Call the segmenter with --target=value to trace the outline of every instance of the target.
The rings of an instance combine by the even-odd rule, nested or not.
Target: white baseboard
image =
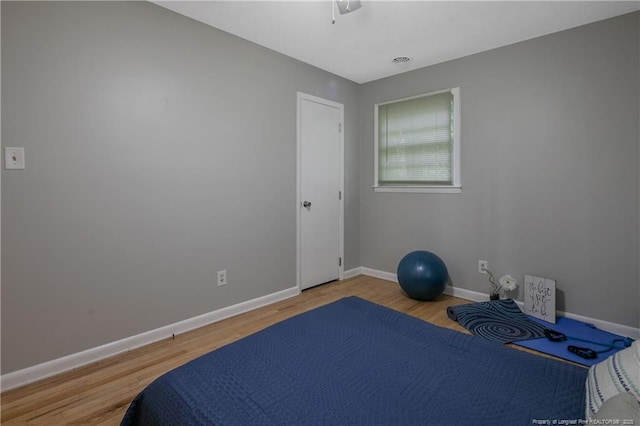
[[[354,277],[358,275],[362,275],[362,272],[360,267],[357,267],[343,272],[343,279],[349,279]]]
[[[238,315],[301,294],[298,286],[240,303],[146,332],[117,341],[20,370],[2,375],[0,379],[0,388],[2,392],[40,380],[76,368],[167,338],[175,334],[176,335]]]
[[[297,286],[285,290],[240,303],[153,330],[100,346],[0,376],[0,388],[2,392],[40,380],[76,368],[167,338],[172,335],[176,335],[250,311],[301,294]],[[636,339],[640,338],[640,329],[570,313],[558,311],[558,315],[592,324],[601,329],[624,336],[628,336]],[[398,283],[396,274],[365,267],[359,267],[344,271],[343,278],[348,279],[360,274]],[[487,294],[455,287],[447,286],[444,293],[453,296],[476,302],[489,300]],[[523,302],[517,302],[521,307]]]
[[[377,270],[366,267],[361,267],[361,273],[364,275],[373,277],[393,282],[398,282],[397,275],[393,273]]]
[[[587,317],[580,315],[561,311],[557,311],[558,316],[562,316],[591,324],[602,330],[616,334],[630,337],[634,339],[640,339],[640,328],[636,328],[629,326]],[[489,300],[488,294],[478,292],[450,286],[447,286],[443,294],[445,294],[476,302],[485,301]],[[396,274],[365,267],[360,268],[362,274],[365,275],[393,282],[398,282]],[[522,308],[523,302],[515,301]]]
[[[637,340],[640,339],[640,328],[636,328],[629,326],[591,318],[580,315],[562,311],[558,311],[557,314],[561,316],[591,324],[600,329],[616,334],[627,337],[627,336]]]

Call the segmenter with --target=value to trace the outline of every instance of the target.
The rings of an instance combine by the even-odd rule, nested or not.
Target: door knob
[[[307,201],[305,201],[302,203],[303,207],[308,208],[312,207],[311,206],[311,202]]]

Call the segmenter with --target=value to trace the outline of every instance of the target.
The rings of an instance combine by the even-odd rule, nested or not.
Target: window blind
[[[453,94],[449,91],[426,96],[380,105],[378,107],[378,177],[379,185],[451,185],[453,181]]]

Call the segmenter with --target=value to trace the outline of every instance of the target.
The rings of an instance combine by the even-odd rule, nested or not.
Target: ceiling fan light
[[[360,8],[361,6],[361,1],[359,0],[336,0],[336,3],[338,7],[340,14],[345,14],[351,12]]]

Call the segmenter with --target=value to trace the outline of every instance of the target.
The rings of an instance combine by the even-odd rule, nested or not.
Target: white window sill
[[[461,193],[462,191],[461,186],[379,186],[375,185],[372,187],[374,190],[374,192],[388,192],[411,193],[444,193],[448,194]]]

